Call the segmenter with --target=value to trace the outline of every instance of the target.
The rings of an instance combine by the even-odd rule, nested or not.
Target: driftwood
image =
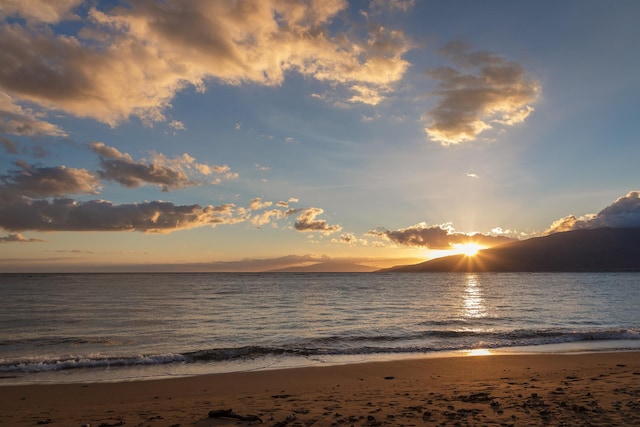
[[[262,419],[255,415],[247,415],[245,416],[237,414],[231,409],[225,410],[213,410],[209,412],[208,417],[211,418],[217,418],[236,419],[241,421],[256,422],[263,423]]]

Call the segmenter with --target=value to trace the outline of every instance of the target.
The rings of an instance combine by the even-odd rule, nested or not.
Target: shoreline
[[[231,409],[236,416],[255,415],[267,425],[380,425],[456,423],[520,425],[524,424],[581,425],[586,423],[609,425],[640,424],[640,351],[603,351],[583,353],[494,354],[472,357],[425,357],[376,362],[211,374],[167,379],[103,383],[1,385],[0,393],[0,425],[27,426],[48,424],[70,426],[114,426],[119,425],[186,426],[253,425],[258,421],[208,417],[209,411]]]
[[[499,355],[573,354],[584,354],[610,352],[640,352],[640,340],[630,340],[589,340],[520,346],[488,348],[448,350],[429,352],[375,353],[367,354],[328,355],[311,357],[299,356],[269,356],[246,359],[210,362],[193,362],[189,363],[179,362],[117,366],[104,366],[54,369],[47,371],[24,373],[18,372],[14,375],[7,373],[0,377],[0,387],[17,385],[111,383],[141,381],[150,381],[217,374],[293,369],[316,367],[326,367],[367,363],[390,362],[415,359],[431,359],[459,357]]]

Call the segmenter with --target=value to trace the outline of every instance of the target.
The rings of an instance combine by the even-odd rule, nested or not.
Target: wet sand
[[[0,387],[0,426],[50,426],[201,426],[265,425],[270,426],[334,426],[511,425],[585,426],[590,425],[640,425],[640,352],[614,352],[610,353],[573,354],[497,355],[470,357],[430,358],[334,366],[209,375],[161,380],[113,383],[6,386]]]

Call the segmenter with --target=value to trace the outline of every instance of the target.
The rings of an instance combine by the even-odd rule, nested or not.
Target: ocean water
[[[440,355],[484,349],[507,351],[586,351],[640,349],[640,273],[451,273],[251,274],[162,274],[0,274],[0,383],[112,381],[234,371]]]

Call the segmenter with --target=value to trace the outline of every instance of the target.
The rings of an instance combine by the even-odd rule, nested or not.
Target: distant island
[[[640,228],[596,228],[557,233],[546,236],[508,243],[482,250],[473,256],[456,255],[439,258],[413,265],[397,266],[381,270],[377,272],[547,272],[591,272],[640,271]]]

